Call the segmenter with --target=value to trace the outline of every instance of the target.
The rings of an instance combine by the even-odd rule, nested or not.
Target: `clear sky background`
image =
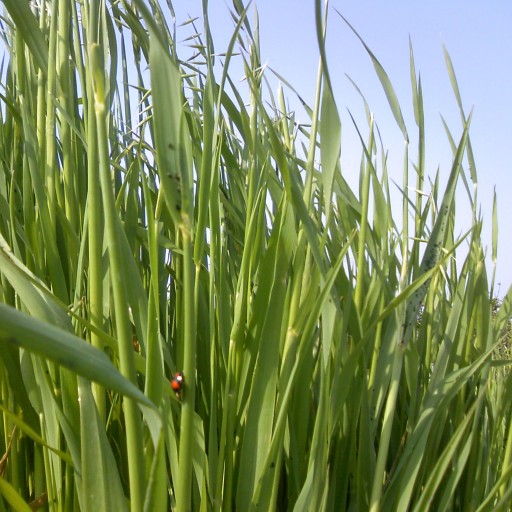
[[[475,107],[470,132],[478,174],[478,196],[484,219],[483,239],[490,255],[493,192],[496,188],[498,199],[499,236],[498,262],[496,283],[502,283],[499,292],[502,297],[512,283],[512,268],[508,260],[512,257],[512,164],[508,154],[512,139],[512,62],[512,1],[491,1],[431,0],[427,2],[396,0],[331,0],[327,37],[328,60],[342,123],[342,168],[350,183],[356,187],[361,150],[348,114],[350,109],[365,134],[364,108],[361,99],[345,75],[350,76],[360,88],[373,111],[389,156],[389,175],[401,184],[404,143],[371,62],[362,45],[333,9],[340,11],[360,34],[388,73],[399,99],[411,140],[410,160],[416,162],[416,137],[409,69],[409,36],[412,42],[417,72],[421,75],[424,99],[426,130],[426,174],[433,178],[439,167],[443,191],[452,161],[452,153],[441,120],[442,114],[456,140],[460,139],[462,124],[447,72],[443,52],[443,43],[452,57],[466,113]],[[319,55],[315,29],[314,0],[254,0],[250,8],[249,20],[254,20],[254,9],[258,10],[262,61],[285,77],[309,105],[313,103]],[[216,52],[226,50],[234,25],[228,10],[233,7],[230,1],[210,0],[209,15]],[[178,25],[189,18],[202,15],[201,0],[190,0],[186,2],[174,2]],[[308,122],[307,116],[292,93],[288,91],[287,96],[299,122]],[[460,234],[468,227],[469,210],[458,209]],[[178,29],[178,37],[186,35],[186,28]],[[241,67],[238,75],[234,65],[234,79],[242,77]],[[463,195],[459,194],[458,204],[465,200]],[[397,213],[401,205],[397,195]],[[277,88],[277,79],[271,86]]]

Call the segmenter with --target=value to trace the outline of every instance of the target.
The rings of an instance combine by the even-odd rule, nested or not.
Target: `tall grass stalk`
[[[349,120],[360,141],[360,167],[348,170],[341,156],[341,122],[326,51],[328,3],[315,2],[320,60],[315,98],[302,102],[311,122],[298,124],[284,93],[298,94],[283,76],[275,97],[269,88],[270,74],[261,63],[257,12],[238,0],[231,5],[234,28],[227,48],[218,48],[210,32],[207,1],[201,18],[175,26],[172,2],[138,1],[4,0],[3,32],[7,53],[0,70],[0,406],[0,510],[281,510],[509,510],[512,448],[510,346],[511,291],[498,301],[494,296],[494,272],[488,277],[477,196],[478,182],[470,135],[471,114],[464,111],[452,61],[445,50],[447,69],[462,120],[460,129],[441,120],[454,156],[433,176],[427,176],[423,92],[410,44],[410,74],[416,127],[407,127],[390,76],[353,27],[335,12],[329,22],[348,27],[364,46],[404,140],[402,199],[393,205],[384,134],[359,88],[368,123]],[[496,196],[493,210],[492,261],[497,262]],[[458,237],[460,212],[471,210],[471,225]],[[175,393],[170,385],[176,371],[184,373],[184,387]],[[233,63],[243,66],[245,81],[235,81]],[[359,172],[359,186],[351,189],[345,176]]]

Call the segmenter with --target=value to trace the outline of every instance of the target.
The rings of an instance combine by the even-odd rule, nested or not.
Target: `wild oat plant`
[[[477,196],[477,177],[469,136],[470,115],[464,112],[451,61],[446,53],[447,67],[463,123],[455,134],[444,125],[454,155],[449,174],[426,176],[423,95],[411,49],[410,72],[416,124],[413,149],[391,81],[372,52],[365,46],[405,142],[400,201],[392,206],[386,156],[373,115],[364,127],[354,124],[361,141],[360,167],[347,170],[340,162],[341,125],[328,70],[324,41],[327,6],[316,0],[316,25],[321,56],[316,96],[304,105],[311,123],[298,126],[281,89],[273,97],[260,59],[257,21],[251,25],[254,9],[232,1],[233,34],[226,49],[213,46],[205,1],[203,19],[189,20],[194,36],[183,44],[170,0],[160,6],[157,0],[4,0],[3,35],[7,50],[2,66],[0,145],[0,453],[0,510],[98,511],[282,511],[509,510],[512,497],[512,375],[508,370],[509,345],[500,344],[511,317],[512,293],[495,302],[493,277],[488,277]],[[455,235],[456,197],[473,216],[469,231]],[[235,58],[244,65],[244,83],[229,74]],[[494,212],[490,259],[496,260],[497,226]],[[351,189],[345,178],[348,172],[360,175],[358,190]]]

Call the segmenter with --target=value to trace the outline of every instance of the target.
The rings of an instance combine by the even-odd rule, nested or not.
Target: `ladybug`
[[[183,372],[176,372],[171,382],[171,386],[175,393],[178,398],[182,398],[181,397],[185,383],[185,380]]]

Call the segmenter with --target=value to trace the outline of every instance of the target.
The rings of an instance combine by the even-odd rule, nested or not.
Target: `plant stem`
[[[108,154],[108,142],[104,84],[105,80],[99,45],[94,44],[90,46],[91,65],[94,93],[94,105],[96,116],[100,181],[105,219],[106,236],[109,255],[110,267],[115,313],[115,319],[120,361],[120,371],[131,382],[136,383],[136,372],[134,359],[127,293],[125,282],[126,278],[120,248],[121,229],[117,215],[112,189],[110,169]],[[135,401],[125,397],[123,401],[125,417],[128,459],[128,467],[131,496],[131,512],[139,512],[143,510],[145,481],[144,475],[145,465],[143,450],[141,414]]]

